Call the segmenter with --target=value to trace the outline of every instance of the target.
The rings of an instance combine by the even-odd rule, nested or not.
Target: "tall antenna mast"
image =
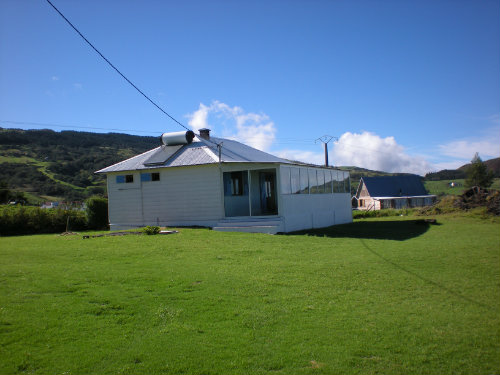
[[[332,136],[326,135],[324,135],[319,138],[315,140],[315,143],[319,141],[323,143],[324,145],[325,162],[325,166],[328,167],[328,153],[327,144],[333,139],[339,140],[338,139],[338,138]]]

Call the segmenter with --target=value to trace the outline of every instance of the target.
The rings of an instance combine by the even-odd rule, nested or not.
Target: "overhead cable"
[[[142,95],[152,104],[158,109],[166,115],[172,120],[187,130],[191,130],[190,129],[177,120],[163,109],[141,90],[132,82],[117,68],[87,39],[59,10],[54,5],[50,0],[46,0],[59,15],[74,29],[87,44],[107,62],[114,70]]]

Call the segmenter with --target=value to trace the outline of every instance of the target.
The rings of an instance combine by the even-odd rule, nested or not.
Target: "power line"
[[[50,0],[46,0],[59,15],[74,29],[87,44],[107,62],[114,70],[142,95],[152,104],[158,109],[166,115],[172,120],[187,130],[191,130],[188,128],[168,113],[150,98],[132,82],[117,68],[90,42],[62,13],[54,6]]]

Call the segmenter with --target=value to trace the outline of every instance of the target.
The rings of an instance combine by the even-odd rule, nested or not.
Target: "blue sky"
[[[350,165],[387,171],[420,173],[457,167],[469,161],[477,150],[484,160],[500,156],[500,2],[496,0],[372,1],[269,1],[52,0],[55,6],[125,75],[170,114],[189,128],[210,127],[214,136],[230,137],[280,156],[322,164],[324,148],[314,140],[326,134],[335,137],[329,144],[330,161],[335,165]],[[0,127],[66,129],[101,132],[114,131],[142,135],[154,135],[183,129],[147,101],[97,55],[44,0],[1,0],[0,5]]]

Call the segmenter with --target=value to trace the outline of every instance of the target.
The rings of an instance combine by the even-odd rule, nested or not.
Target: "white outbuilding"
[[[211,137],[209,129],[201,129],[199,136],[191,132],[164,133],[161,138],[161,146],[98,171],[107,175],[110,226],[112,230],[131,229],[148,225],[169,226],[201,226],[223,231],[239,231],[273,233],[285,232],[324,227],[352,222],[349,172],[327,167],[314,166],[282,159],[233,140]]]

